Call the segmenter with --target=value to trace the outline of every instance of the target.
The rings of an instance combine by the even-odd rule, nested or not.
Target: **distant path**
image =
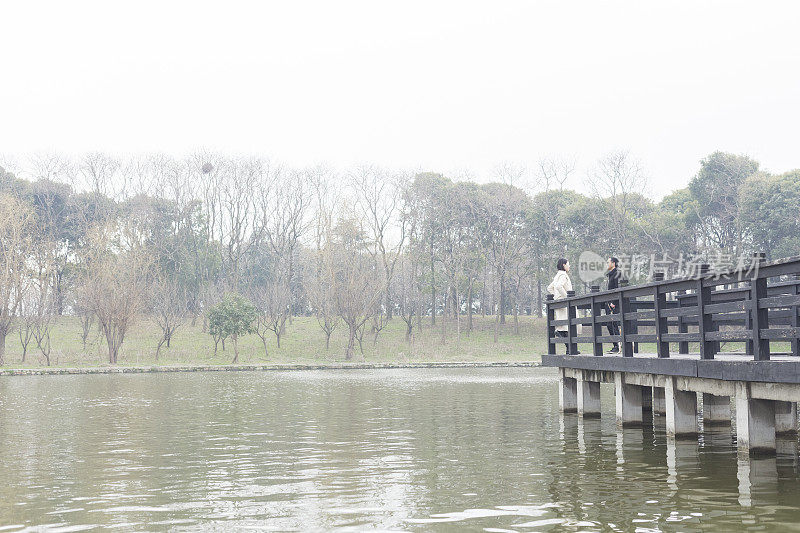
[[[364,362],[342,363],[302,364],[249,364],[227,365],[187,365],[95,367],[56,368],[52,367],[21,369],[0,369],[0,376],[39,375],[87,374],[151,373],[158,372],[193,372],[216,371],[261,371],[314,370],[369,369],[404,369],[427,368],[469,368],[538,367],[541,363],[534,361],[490,362],[479,362],[427,362],[405,363],[372,363]]]

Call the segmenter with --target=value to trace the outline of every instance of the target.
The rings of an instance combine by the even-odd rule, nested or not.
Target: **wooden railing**
[[[701,359],[713,359],[721,350],[721,343],[738,343],[741,347],[734,352],[751,355],[755,361],[770,360],[770,342],[788,343],[790,349],[782,354],[798,355],[800,295],[800,257],[770,263],[760,262],[757,268],[710,273],[706,271],[696,277],[654,281],[650,283],[554,300],[548,295],[547,316],[548,354],[556,354],[558,346],[570,346],[570,353],[575,354],[589,343],[591,355],[603,356],[604,343],[609,349],[612,343],[619,343],[621,356],[633,357],[642,342],[655,344],[653,352],[662,358],[670,357],[671,349],[676,345],[680,354],[690,354],[690,343],[695,343]],[[555,309],[566,308],[568,319],[555,320]],[[619,325],[619,335],[608,334],[607,326],[610,322]],[[614,303],[619,312],[615,314],[605,314],[606,303]],[[566,338],[555,334],[557,326],[567,326]],[[578,324],[582,327],[581,334],[577,332]]]

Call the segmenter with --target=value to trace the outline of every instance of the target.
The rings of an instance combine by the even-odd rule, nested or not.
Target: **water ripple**
[[[547,369],[445,369],[71,376],[37,376],[2,379],[0,390],[0,531],[79,531],[98,527],[137,530],[382,531],[414,531],[671,530],[793,529],[800,519],[797,440],[784,440],[778,458],[739,463],[730,429],[709,428],[697,441],[669,443],[661,417],[643,430],[617,430],[613,415],[613,398],[608,388],[603,391],[604,418],[585,421],[558,413],[555,374]]]

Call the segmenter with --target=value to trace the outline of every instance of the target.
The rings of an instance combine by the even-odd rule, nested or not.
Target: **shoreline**
[[[231,371],[278,371],[301,370],[339,370],[406,369],[455,368],[532,368],[541,366],[541,362],[533,361],[498,361],[494,362],[466,361],[448,362],[386,363],[370,363],[366,362],[310,364],[297,363],[253,364],[221,365],[180,365],[113,367],[70,367],[56,368],[52,367],[34,368],[18,368],[0,369],[0,376],[55,375],[109,374],[125,374],[173,372],[208,372]]]

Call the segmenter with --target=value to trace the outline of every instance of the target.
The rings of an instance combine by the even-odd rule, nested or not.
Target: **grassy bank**
[[[464,319],[460,338],[456,333],[455,320],[448,321],[446,338],[442,343],[441,318],[437,317],[436,328],[430,327],[430,318],[411,344],[405,341],[405,324],[397,317],[380,333],[376,342],[368,330],[364,337],[364,353],[357,352],[353,360],[379,363],[437,361],[537,361],[546,349],[544,320],[520,316],[519,334],[514,332],[513,319],[508,316],[506,325],[500,326],[498,341],[494,342],[494,317],[476,317],[474,330],[467,333]],[[228,342],[224,353],[220,347],[215,356],[212,337],[203,331],[200,323],[182,325],[173,338],[170,348],[162,347],[159,359],[154,358],[161,330],[153,323],[143,318],[131,327],[122,347],[118,366],[160,365],[228,365],[234,356],[232,346]],[[332,335],[330,349],[326,351],[324,334],[313,317],[295,317],[286,327],[286,332],[281,338],[281,347],[277,348],[274,335],[268,338],[269,355],[265,354],[261,339],[253,334],[240,339],[240,363],[252,364],[269,363],[290,363],[313,364],[338,363],[343,361],[347,341],[345,328],[340,328]],[[61,317],[52,330],[51,366],[64,367],[86,367],[107,365],[107,348],[104,339],[94,327],[84,351],[81,339],[81,328],[77,317]],[[22,348],[15,330],[7,338],[5,368],[26,368],[44,366],[45,361],[35,343],[30,343],[26,360],[22,362]]]

